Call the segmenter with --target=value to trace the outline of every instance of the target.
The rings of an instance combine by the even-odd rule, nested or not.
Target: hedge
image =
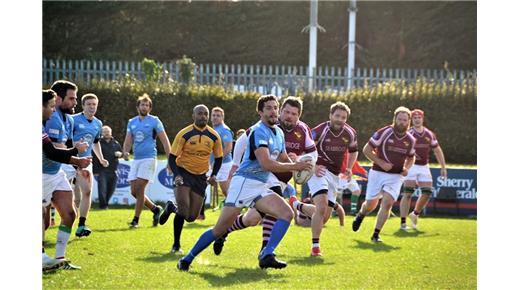
[[[477,154],[477,100],[476,83],[471,80],[453,84],[448,83],[438,84],[421,79],[411,84],[396,81],[384,83],[374,87],[357,88],[347,93],[327,92],[308,93],[296,92],[304,101],[302,120],[312,127],[329,119],[328,111],[331,104],[339,100],[347,103],[353,112],[348,121],[358,132],[360,151],[375,130],[390,123],[392,119],[393,110],[397,107],[403,105],[411,109],[419,108],[425,111],[426,126],[435,132],[444,151],[447,163],[476,164]],[[259,119],[255,111],[256,100],[260,95],[254,92],[236,92],[221,86],[183,85],[173,82],[162,84],[141,82],[131,79],[125,79],[117,82],[96,81],[89,86],[79,84],[78,99],[85,93],[95,93],[100,99],[97,117],[112,128],[114,137],[123,143],[128,120],[137,114],[135,105],[136,97],[145,92],[151,96],[153,101],[152,114],[160,117],[166,129],[167,134],[171,143],[178,131],[192,122],[191,112],[194,106],[202,103],[209,107],[220,106],[225,110],[225,123],[235,131],[241,128],[247,128]],[[158,146],[158,150],[162,153],[162,146]],[[75,111],[82,110],[79,105]],[[360,159],[366,158],[360,153]]]

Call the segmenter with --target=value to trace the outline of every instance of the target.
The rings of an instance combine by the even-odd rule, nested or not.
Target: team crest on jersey
[[[347,138],[343,137],[342,136],[342,140],[346,143],[349,143],[349,140]]]
[[[329,138],[325,139],[325,142],[331,142],[331,140],[332,139]]]
[[[137,131],[135,134],[135,141],[138,142],[142,142],[144,140],[145,136],[143,132],[141,131]]]
[[[205,145],[208,147],[212,147],[211,146],[209,141],[205,141],[204,144]]]
[[[428,142],[430,142],[430,138],[429,137],[425,137],[425,140]]]
[[[78,125],[80,129],[84,129],[85,127],[85,125],[84,124],[80,124]]]
[[[407,148],[409,146],[409,142],[405,141],[403,141],[404,144]]]
[[[392,139],[388,139],[389,144],[390,143],[394,143],[394,140]]]
[[[301,139],[302,135],[298,132],[296,132],[294,133],[297,139]]]

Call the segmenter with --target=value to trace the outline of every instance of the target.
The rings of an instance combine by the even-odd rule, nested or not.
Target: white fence
[[[321,66],[316,69],[312,78],[308,78],[308,68],[303,66],[269,65],[212,64],[197,64],[195,71],[195,82],[202,84],[216,84],[242,91],[256,91],[261,93],[272,92],[277,94],[285,92],[293,93],[297,90],[306,90],[309,81],[313,81],[315,90],[325,90],[343,91],[347,89],[348,80],[347,67],[337,67]],[[46,86],[59,79],[63,79],[90,84],[93,79],[108,81],[118,80],[126,76],[142,80],[146,78],[141,62],[117,61],[64,60],[44,59],[42,67],[42,83]],[[476,82],[477,70],[418,69],[382,68],[356,68],[353,75],[353,87],[373,86],[379,83],[394,80],[413,82],[420,78],[435,82]],[[180,67],[174,62],[160,63],[163,73],[160,82],[173,81],[180,81]]]

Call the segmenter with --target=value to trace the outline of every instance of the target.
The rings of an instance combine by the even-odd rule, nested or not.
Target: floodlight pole
[[[308,78],[308,92],[312,91],[314,88],[314,77],[316,72],[317,58],[317,33],[319,29],[322,32],[326,32],[325,29],[318,24],[318,0],[310,0],[311,7],[310,12],[310,24],[303,28],[301,32],[309,32],[309,53]]]
[[[348,61],[347,80],[348,78],[347,86],[347,90],[351,89],[353,85],[353,77],[355,65],[355,48],[356,44],[355,40],[356,24],[356,15],[357,9],[356,0],[351,0],[349,8],[349,28],[348,57]]]

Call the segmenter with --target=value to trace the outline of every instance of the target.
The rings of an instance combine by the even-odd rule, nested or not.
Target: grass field
[[[332,218],[323,230],[321,241],[323,258],[310,257],[311,229],[292,226],[277,250],[278,258],[288,262],[288,267],[282,270],[260,270],[257,257],[261,242],[261,227],[250,228],[230,235],[221,256],[214,256],[211,246],[194,260],[189,273],[179,272],[175,267],[180,256],[169,253],[172,242],[172,216],[166,225],[153,228],[151,224],[152,214],[146,210],[141,217],[141,229],[129,230],[127,224],[133,215],[133,210],[129,208],[119,208],[106,211],[92,210],[87,223],[94,232],[88,237],[79,239],[72,236],[67,251],[67,258],[83,268],[78,271],[60,270],[42,274],[43,289],[86,288],[137,288],[156,289],[160,288],[181,289],[206,288],[211,287],[239,289],[266,289],[283,288],[302,289],[317,288],[324,289],[369,288],[418,288],[465,289],[477,287],[477,252],[476,235],[477,221],[472,219],[436,218],[421,218],[419,231],[399,231],[399,218],[391,218],[384,227],[381,237],[385,243],[373,244],[369,239],[374,223],[374,216],[367,217],[359,231],[355,234],[351,229],[352,216],[346,216],[346,227],[340,227],[337,218]],[[219,213],[206,210],[206,220],[185,225],[182,240],[182,246],[186,253],[201,233],[214,224]],[[53,256],[57,227],[53,227],[46,232],[46,252]]]

